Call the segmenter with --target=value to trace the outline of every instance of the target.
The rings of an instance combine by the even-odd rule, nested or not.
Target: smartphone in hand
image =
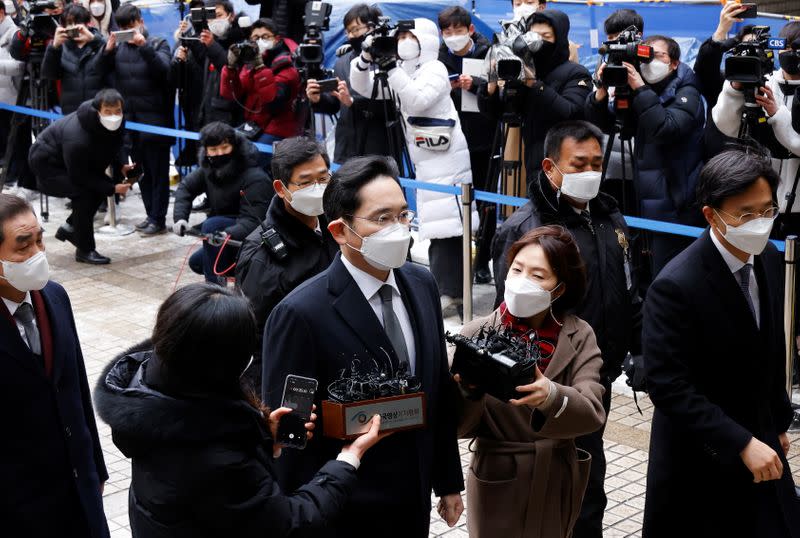
[[[135,30],[123,30],[121,31],[115,31],[111,33],[115,35],[116,43],[125,43],[130,42],[133,38]]]
[[[329,79],[319,80],[318,83],[320,89],[320,93],[327,93],[335,91],[338,89],[339,82],[339,78],[331,78]]]
[[[741,3],[741,7],[746,7],[747,9],[743,11],[736,15],[739,18],[757,18],[757,4],[753,3]]]
[[[304,425],[310,420],[315,394],[318,382],[314,379],[290,374],[286,377],[282,403],[282,407],[291,408],[292,412],[281,417],[278,427],[276,442],[284,446],[301,449],[305,448],[307,440],[307,432]]]

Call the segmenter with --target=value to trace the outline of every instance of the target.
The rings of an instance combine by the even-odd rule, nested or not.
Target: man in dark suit
[[[643,532],[644,538],[685,536],[757,538],[800,537],[800,500],[796,499],[788,459],[789,441],[786,432],[793,417],[785,385],[782,274],[781,257],[768,239],[776,213],[775,194],[779,179],[768,158],[752,151],[729,150],[711,159],[700,174],[697,194],[710,229],[666,266],[650,287],[645,303],[643,326],[644,361],[650,395],[654,405]]]
[[[84,364],[68,297],[61,286],[49,280],[49,269],[42,241],[42,230],[30,205],[24,199],[0,193],[0,349],[0,414],[5,433],[0,446],[0,535],[43,538],[59,536],[101,538],[109,535],[102,502],[102,487],[108,477],[97,432]]]
[[[317,412],[320,416],[320,401],[328,398],[328,386],[355,363],[383,365],[394,372],[403,366],[420,379],[427,399],[426,428],[392,434],[364,459],[359,472],[360,484],[341,516],[331,527],[331,536],[353,538],[371,536],[417,538],[428,537],[431,489],[440,497],[439,512],[452,527],[463,510],[460,493],[464,486],[456,437],[455,415],[449,404],[456,388],[449,376],[437,286],[429,271],[406,262],[410,236],[408,228],[413,215],[409,210],[392,160],[379,156],[351,158],[335,173],[324,194],[323,203],[329,231],[342,250],[329,268],[292,291],[273,311],[266,323],[263,351],[263,400],[274,408],[280,407],[285,377],[290,373],[318,379]],[[335,458],[344,442],[315,437],[304,451],[288,451],[276,464],[281,486],[288,492],[309,480],[325,461]]]

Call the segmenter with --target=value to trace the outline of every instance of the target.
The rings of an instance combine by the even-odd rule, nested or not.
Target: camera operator
[[[9,50],[13,58],[22,61],[28,59],[33,49],[40,49],[42,53],[54,36],[51,32],[41,36],[36,30],[36,26],[34,23],[34,12],[38,12],[37,16],[48,16],[53,18],[53,29],[56,25],[56,19],[62,15],[63,11],[63,0],[40,0],[37,2],[33,2],[30,13],[26,19],[20,23],[20,29],[12,40]],[[38,8],[35,4],[47,6],[42,9]]]
[[[80,0],[80,4],[88,10],[91,14],[90,26],[98,30],[105,40],[110,36],[111,32],[118,30],[116,23],[113,16],[114,8],[111,0]]]
[[[635,133],[635,153],[637,176],[633,182],[641,217],[690,225],[698,225],[700,217],[694,206],[694,190],[702,163],[703,148],[702,143],[705,114],[696,76],[690,67],[680,62],[680,47],[672,38],[657,35],[648,37],[643,43],[652,47],[654,56],[651,62],[641,64],[641,73],[629,62],[622,63],[628,73],[627,86],[630,90],[630,107],[626,113],[626,127]],[[596,91],[586,99],[586,118],[609,133],[617,120],[615,109],[609,103],[609,91],[600,83]],[[687,239],[665,234],[654,234],[651,243],[652,257],[651,265],[653,276],[676,254],[690,243]],[[598,71],[598,81],[602,81],[603,71],[607,66],[603,62]]]
[[[102,56],[105,45],[105,41],[97,29],[88,27],[91,14],[81,4],[69,4],[63,16],[65,26],[58,26],[53,40],[46,49],[41,71],[43,77],[55,81],[60,81],[60,101],[63,114],[68,114],[76,110],[82,102],[92,98],[105,86],[104,81],[105,76]]]
[[[215,19],[208,21],[208,28],[201,31],[197,39],[179,40],[172,63],[172,75],[177,84],[189,83],[181,80],[182,70],[199,68],[203,78],[202,83],[201,102],[196,120],[196,126],[201,127],[213,121],[221,121],[233,126],[240,124],[243,117],[243,109],[220,95],[220,74],[227,63],[228,47],[245,39],[245,35],[238,23],[238,18],[235,14],[233,5],[227,0],[217,0],[215,6]],[[190,22],[185,20],[180,23],[179,31],[181,37],[190,33]],[[184,90],[197,90],[184,87]]]
[[[528,184],[537,177],[544,154],[544,140],[549,129],[559,122],[571,119],[582,119],[584,102],[591,89],[591,77],[586,68],[568,60],[570,54],[568,36],[570,25],[568,16],[561,11],[549,9],[536,12],[527,19],[528,30],[539,34],[543,42],[541,47],[533,56],[535,71],[533,78],[529,73],[519,94],[512,105],[522,117],[522,136],[525,147],[525,165]],[[489,82],[479,88],[478,94],[480,111],[499,119],[503,109],[497,82]]]
[[[257,327],[263,327],[273,308],[295,288],[310,278],[328,268],[339,249],[327,228],[328,222],[323,213],[322,198],[330,179],[329,158],[323,147],[312,138],[296,137],[283,140],[276,144],[272,164],[273,187],[276,193],[269,205],[265,221],[250,233],[241,248],[236,267],[236,284],[249,300],[254,312]],[[257,391],[261,389],[261,349],[263,333],[258,331],[254,360],[247,373]]]
[[[488,191],[496,191],[495,179],[489,178],[489,167],[491,158],[492,140],[491,134],[497,130],[497,122],[476,111],[462,111],[462,92],[468,92],[476,96],[480,86],[485,83],[485,79],[465,74],[463,68],[463,58],[484,60],[491,44],[487,38],[476,32],[468,11],[459,5],[443,9],[438,16],[438,22],[444,43],[440,46],[438,59],[446,66],[450,77],[458,77],[451,81],[451,97],[458,112],[469,150],[473,182],[477,190]],[[495,227],[495,205],[479,202],[478,206],[480,218],[480,237],[477,248],[475,263],[475,282],[480,283],[491,283],[491,274],[489,270],[490,246]]]
[[[431,20],[416,18],[413,28],[396,31],[397,57],[386,55],[374,59],[380,69],[388,74],[388,86],[400,100],[400,111],[404,119],[409,154],[414,166],[417,180],[444,185],[458,185],[471,179],[468,148],[455,107],[449,96],[450,88],[446,67],[437,59],[440,45],[438,28]],[[419,189],[417,196],[419,215],[419,237],[421,241],[430,239],[429,253],[430,267],[441,292],[442,311],[452,307],[459,310],[463,293],[462,248],[462,205],[458,196]],[[373,87],[374,73],[368,68],[373,59],[368,50],[370,41],[365,41],[367,48],[351,64],[351,82],[355,90],[364,96]],[[428,139],[438,140],[441,133],[449,142],[443,146],[427,145]],[[478,220],[477,211],[473,210],[473,224],[477,227]]]
[[[270,144],[281,139],[299,135],[302,131],[302,121],[295,109],[295,102],[300,90],[300,78],[291,56],[296,43],[283,38],[278,32],[275,23],[268,19],[259,19],[251,25],[248,43],[231,45],[228,50],[227,65],[223,67],[220,83],[220,93],[222,97],[236,102],[244,111],[245,120],[254,124],[262,132],[255,142]],[[261,153],[258,160],[264,169],[269,170],[270,153]]]
[[[494,304],[499,305],[506,294],[505,283],[507,276],[512,277],[507,260],[516,242],[541,225],[563,226],[570,232],[580,251],[588,278],[584,297],[573,310],[579,318],[586,321],[594,330],[603,361],[600,371],[600,382],[606,390],[601,402],[607,417],[611,402],[611,384],[620,375],[627,352],[640,355],[641,302],[638,292],[638,275],[632,263],[631,235],[615,200],[607,194],[599,192],[603,162],[603,135],[598,128],[585,121],[568,121],[555,125],[548,133],[545,144],[545,156],[539,176],[529,191],[530,199],[525,206],[517,209],[499,228],[492,246],[497,294]],[[597,432],[577,438],[578,447],[590,453],[592,457],[590,475],[581,513],[574,530],[574,537],[596,537],[602,535],[602,520],[607,501],[604,490],[606,466],[603,448],[603,427]]]
[[[16,34],[18,29],[12,18],[6,11],[5,3],[1,3],[0,8],[0,102],[12,105],[17,105],[18,93],[22,83],[22,77],[24,68],[22,63],[12,57],[9,50],[11,41]],[[7,110],[0,110],[0,156],[4,155],[8,139],[13,113]],[[9,174],[6,186],[10,186],[13,175]],[[12,168],[16,164],[12,158]],[[26,154],[21,156],[26,161]]]
[[[103,57],[107,70],[112,70],[116,87],[125,98],[129,120],[155,126],[174,128],[174,89],[165,82],[169,81],[171,52],[165,38],[148,36],[139,8],[129,2],[121,6],[114,15],[121,30],[133,30],[133,37],[125,43],[117,43],[116,34],[111,34],[106,44]],[[169,203],[169,169],[172,138],[148,133],[130,132],[130,152],[134,161],[141,165],[143,173],[140,186],[147,218],[135,226],[139,233],[147,237],[166,232],[165,221]]]
[[[45,184],[57,187],[63,195],[72,200],[72,212],[65,224],[59,227],[54,236],[60,241],[68,241],[76,247],[76,262],[98,265],[110,263],[110,259],[97,253],[95,244],[93,218],[101,203],[114,194],[125,195],[130,187],[129,182],[117,183],[105,173],[109,166],[123,176],[130,170],[131,165],[123,165],[122,153],[124,133],[124,121],[128,115],[123,110],[123,105],[127,106],[119,92],[112,89],[104,89],[97,93],[93,100],[82,103],[76,111],[54,122],[43,131],[31,148],[29,158],[30,166],[36,175],[43,192],[53,192]]]
[[[304,34],[304,14],[309,0],[245,0],[248,5],[261,5],[259,18],[263,19],[267,18],[273,21],[275,25],[275,33],[298,43],[302,41]]]
[[[132,462],[129,510],[130,523],[136,537],[223,536],[246,538],[320,535],[339,515],[348,499],[361,487],[357,471],[366,452],[384,436],[379,434],[380,418],[372,416],[368,431],[343,447],[305,483],[284,492],[278,485],[275,469],[282,447],[276,442],[279,419],[293,410],[285,407],[269,409],[241,382],[241,373],[248,366],[257,328],[247,301],[236,293],[209,284],[195,283],[178,289],[160,306],[151,338],[114,358],[104,369],[94,393],[99,416],[110,425],[114,443]],[[311,440],[316,413],[304,425]]]
[[[204,192],[207,196],[210,209],[207,218],[200,227],[202,233],[222,232],[233,240],[242,241],[256,228],[263,218],[274,192],[268,176],[258,165],[258,150],[254,145],[230,126],[221,122],[213,122],[200,129],[199,167],[182,179],[176,191],[173,212],[173,231],[180,236],[186,231],[194,199]],[[223,253],[219,255],[220,248],[205,241],[202,250],[194,253],[188,263],[195,273],[204,274],[207,282],[220,283],[219,275],[235,261],[238,250],[226,244]]]
[[[340,82],[336,91],[324,93],[320,93],[318,81],[310,78],[306,85],[306,93],[314,112],[332,115],[339,114],[336,124],[334,162],[341,163],[352,157],[360,155],[388,155],[390,151],[387,130],[387,119],[379,99],[371,100],[372,92],[363,95],[355,91],[350,84],[350,65],[361,53],[361,46],[370,27],[378,24],[378,19],[382,14],[379,8],[363,4],[357,4],[347,11],[343,22],[350,50],[339,57],[334,65],[334,75]]]
[[[786,40],[787,48],[777,53],[781,69],[766,75],[766,81],[756,90],[755,103],[763,109],[766,116],[766,123],[755,136],[756,140],[769,148],[773,159],[773,164],[781,178],[777,191],[777,198],[781,213],[776,229],[777,235],[784,236],[788,233],[800,233],[800,196],[796,197],[791,207],[787,207],[787,195],[791,194],[800,170],[800,134],[792,128],[792,117],[791,110],[796,91],[800,86],[800,64],[797,59],[800,52],[800,22],[786,23],[778,35]],[[711,115],[716,128],[726,137],[738,137],[745,102],[744,87],[737,82],[726,82]]]

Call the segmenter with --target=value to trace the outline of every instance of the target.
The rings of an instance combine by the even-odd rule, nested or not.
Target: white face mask
[[[553,301],[552,296],[552,292],[560,286],[560,282],[552,291],[545,290],[541,286],[530,279],[522,276],[513,276],[509,275],[505,282],[504,300],[508,311],[514,316],[520,318],[528,318],[544,312],[548,309]]]
[[[15,289],[22,292],[26,292],[43,289],[48,282],[50,274],[49,264],[43,250],[36,254],[23,262],[18,262],[0,261],[3,268],[3,278]]]
[[[409,227],[398,223],[394,223],[367,237],[363,237],[356,233],[352,228],[348,227],[352,232],[362,239],[362,246],[360,250],[348,245],[352,249],[361,252],[367,262],[376,269],[384,271],[401,267],[406,262],[411,236]]]
[[[577,173],[563,173],[554,162],[555,167],[562,175],[562,182],[560,190],[561,193],[580,203],[587,203],[596,197],[599,193],[602,176],[602,173],[598,171],[589,171]]]
[[[397,49],[399,58],[405,61],[412,60],[419,57],[420,53],[420,46],[414,38],[406,38],[398,42]]]
[[[766,247],[775,219],[760,217],[735,227],[726,223],[726,233],[723,234],[721,230],[717,228],[725,239],[732,245],[748,254],[755,255],[760,255]],[[714,210],[718,217],[722,220],[718,213]]]
[[[443,41],[444,41],[446,45],[451,51],[456,52],[463,50],[467,46],[471,38],[467,33],[463,35],[456,35],[443,37]]]
[[[291,193],[291,197],[290,206],[295,210],[304,215],[315,217],[323,214],[323,196],[327,185],[314,184],[313,186],[307,187]]]
[[[122,123],[123,119],[123,115],[111,115],[107,116],[101,115],[99,116],[101,124],[108,130],[111,131],[115,131],[119,129]]]
[[[219,37],[224,36],[230,27],[230,21],[226,19],[215,19],[208,22],[209,29],[214,36]]]
[[[536,12],[537,7],[532,4],[525,3],[520,5],[513,8],[514,18],[518,20],[526,18]]]
[[[102,17],[105,13],[106,8],[104,3],[94,2],[90,4],[90,10],[91,14],[95,17]]]
[[[275,45],[275,39],[258,39],[256,43],[258,47],[259,53],[263,55],[267,51],[272,49]]]
[[[641,74],[645,81],[650,84],[655,84],[665,79],[670,73],[670,65],[656,59],[655,59],[648,64],[641,64]]]

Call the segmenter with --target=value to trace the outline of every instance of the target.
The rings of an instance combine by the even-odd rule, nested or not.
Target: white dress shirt
[[[398,319],[403,333],[407,348],[411,373],[415,373],[415,346],[414,335],[409,315],[402,299],[393,270],[390,270],[388,279],[384,282],[356,267],[347,260],[345,256],[341,256],[341,260],[365,297],[382,326],[384,325],[381,300],[378,292],[383,285],[387,284],[392,287],[392,307]]]
[[[31,297],[29,291],[21,303],[17,303],[6,298],[2,298],[12,318],[21,304],[26,303],[30,304],[33,309]],[[25,332],[24,327],[15,317],[14,319],[23,342],[30,347]],[[34,316],[33,322],[38,330],[38,325]]]
[[[723,259],[731,271],[738,285],[740,281],[740,277],[738,273],[745,264],[724,247],[713,229],[710,233],[713,243],[719,251]],[[751,265],[749,280],[749,293],[753,306],[757,325],[760,329],[760,309],[759,290],[754,267],[754,256],[750,255],[747,263]]]

